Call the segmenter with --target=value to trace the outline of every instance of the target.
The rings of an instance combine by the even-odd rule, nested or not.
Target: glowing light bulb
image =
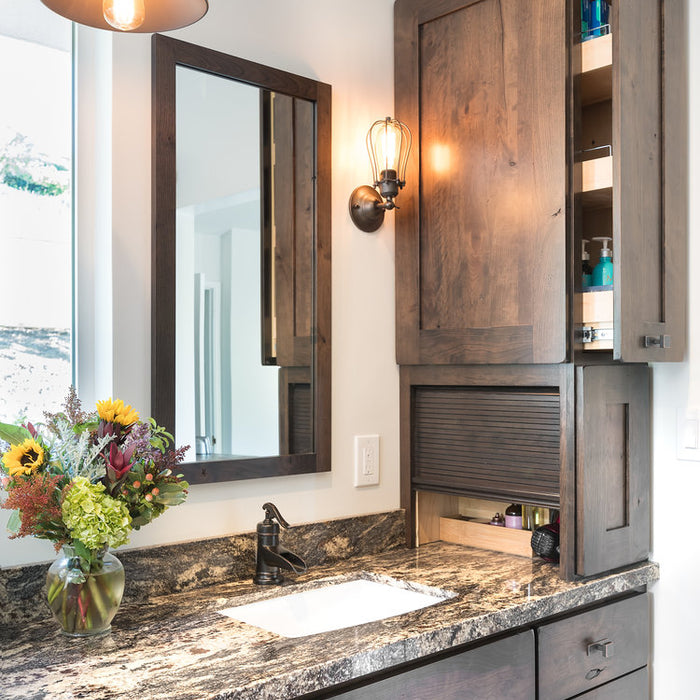
[[[103,14],[106,21],[114,28],[123,31],[130,31],[135,29],[142,25],[145,19],[145,13],[144,0],[103,0]]]

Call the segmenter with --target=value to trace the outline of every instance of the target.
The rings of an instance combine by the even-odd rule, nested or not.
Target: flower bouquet
[[[31,536],[52,541],[57,551],[63,548],[63,555],[50,567],[47,578],[48,603],[67,635],[83,636],[107,632],[121,600],[124,586],[124,572],[120,561],[106,550],[127,543],[131,531],[148,523],[167,509],[184,502],[189,484],[173,471],[183,458],[187,447],[169,450],[174,438],[151,418],[141,422],[137,412],[120,400],[98,401],[95,412],[85,413],[72,387],[61,413],[45,413],[45,423],[36,427],[28,422],[20,426],[0,423],[0,438],[10,445],[2,456],[1,470],[7,497],[2,507],[13,511],[8,522],[11,537]]]

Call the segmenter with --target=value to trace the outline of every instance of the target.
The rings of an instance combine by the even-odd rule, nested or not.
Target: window
[[[0,0],[0,204],[0,421],[11,422],[26,417],[36,420],[46,410],[58,410],[73,379],[72,352],[73,267],[72,260],[72,24],[50,11],[38,0]]]

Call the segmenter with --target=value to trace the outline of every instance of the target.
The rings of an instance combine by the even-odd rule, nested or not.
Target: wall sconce
[[[208,10],[208,0],[42,0],[43,4],[56,13],[74,22],[104,30],[140,33],[149,33],[173,30],[192,24],[202,18]]]
[[[405,172],[412,141],[410,129],[400,121],[386,117],[386,119],[376,121],[367,132],[366,143],[372,167],[374,186],[364,185],[356,188],[351,195],[349,205],[351,218],[358,228],[366,232],[374,232],[381,226],[386,211],[395,208],[394,198],[405,184]]]

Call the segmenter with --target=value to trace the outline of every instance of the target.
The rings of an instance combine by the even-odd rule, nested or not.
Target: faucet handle
[[[265,520],[271,520],[276,519],[283,528],[288,529],[290,526],[280,513],[276,506],[272,502],[267,502],[262,506],[265,512]]]

